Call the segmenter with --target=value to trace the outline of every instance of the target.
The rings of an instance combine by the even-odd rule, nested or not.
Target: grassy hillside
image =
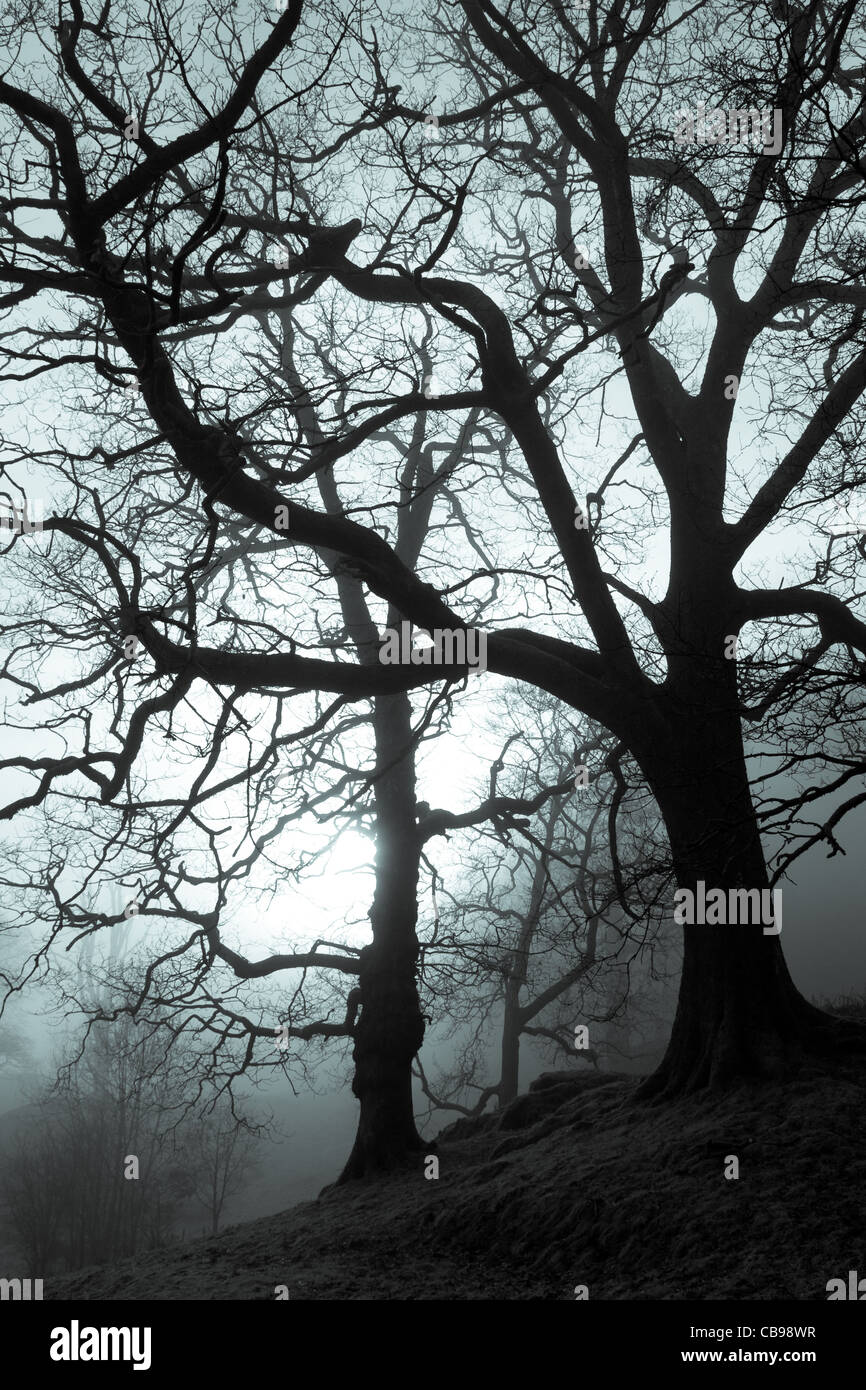
[[[809,1068],[784,1086],[744,1086],[721,1097],[703,1096],[662,1108],[632,1104],[637,1078],[606,1074],[552,1073],[541,1077],[501,1115],[451,1124],[438,1138],[439,1179],[425,1179],[423,1162],[382,1182],[327,1190],[318,1200],[230,1229],[218,1236],[139,1256],[133,1261],[46,1280],[46,1299],[270,1299],[277,1285],[287,1285],[292,1299],[574,1299],[576,1285],[588,1285],[590,1299],[826,1299],[826,1281],[866,1265],[862,1236],[866,1177],[866,1071],[853,1065],[831,1076]],[[724,1179],[725,1156],[739,1158],[739,1179]]]

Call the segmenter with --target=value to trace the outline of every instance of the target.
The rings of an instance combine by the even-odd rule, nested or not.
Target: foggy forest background
[[[0,288],[3,730],[0,751],[0,1250],[4,1267],[41,1276],[172,1244],[312,1198],[322,1187],[422,1163],[438,1130],[454,1120],[502,1112],[544,1071],[615,1072],[646,1078],[640,1096],[665,1102],[863,1053],[866,956],[862,925],[864,619],[866,310],[866,29],[854,3],[493,0],[79,3],[10,0],[0,18]],[[784,927],[675,925],[674,890],[698,884],[783,890]],[[759,139],[674,142],[678,111],[782,111],[783,147],[768,154]],[[486,634],[485,668],[422,659],[433,631]],[[382,641],[408,621],[416,660],[383,661]]]

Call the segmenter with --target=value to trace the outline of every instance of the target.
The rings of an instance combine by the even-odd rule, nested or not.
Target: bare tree
[[[494,818],[471,838],[436,883],[437,916],[423,948],[425,980],[432,1014],[450,1019],[449,1035],[463,1035],[455,1064],[434,1082],[417,1062],[423,1093],[434,1106],[477,1115],[494,1099],[501,1110],[517,1096],[522,1038],[555,1059],[600,1062],[603,1027],[635,1003],[641,973],[653,973],[660,926],[668,906],[670,877],[654,804],[646,795],[629,799],[621,765],[622,750],[602,730],[577,730],[544,692],[528,692],[524,698],[493,706],[490,719],[499,731],[514,726],[491,773],[491,793],[510,791],[516,806],[540,792],[548,797],[535,817]],[[551,796],[548,788],[559,770],[574,765],[567,789]],[[486,1052],[491,1037],[498,1038],[499,1068],[489,1080]]]
[[[48,1086],[38,1102],[31,1122],[4,1158],[3,1193],[8,1223],[18,1244],[40,1276],[59,1267],[72,1268],[114,1259],[168,1242],[179,1201],[191,1186],[170,1154],[168,1139],[171,1080],[153,1069],[163,1049],[154,1037],[137,1037],[135,1028],[125,1019],[118,1026],[94,1028],[76,1067],[71,1058],[61,1069],[59,1086]]]
[[[210,1234],[218,1234],[226,1203],[245,1187],[255,1168],[257,1140],[255,1135],[245,1130],[224,1104],[202,1115],[187,1119],[185,1127],[186,1137],[182,1144],[184,1166],[189,1165],[194,1194],[209,1218]]]
[[[157,1027],[134,1022],[122,1011],[113,1023],[89,1021],[81,1045],[70,1047],[54,1082],[43,1087],[28,1123],[4,1156],[2,1189],[6,1226],[37,1274],[116,1259],[175,1240],[179,1214],[194,1199],[206,1210],[212,1233],[216,1233],[227,1201],[241,1189],[255,1168],[257,1148],[266,1128],[240,1109],[237,1097],[203,1093],[196,1071],[197,1057],[184,1042],[169,1048]]]
[[[142,912],[189,927],[152,962],[153,1005],[187,1013],[184,970],[199,990],[214,1050],[251,1052],[273,1029],[233,1006],[232,983],[295,969],[326,974],[322,1012],[291,1036],[355,1040],[359,1090],[399,1148],[414,1145],[408,1070],[420,1038],[414,986],[416,833],[408,765],[381,756],[410,744],[407,691],[460,699],[467,661],[390,664],[319,635],[348,575],[376,627],[395,618],[469,637],[483,612],[489,673],[541,688],[612,733],[658,803],[679,888],[766,891],[771,881],[746,759],[744,721],[786,760],[792,724],[803,762],[829,770],[820,795],[857,775],[848,722],[835,725],[840,747],[821,760],[807,730],[861,690],[866,628],[859,616],[857,537],[831,535],[819,562],[796,522],[857,493],[866,353],[862,346],[863,69],[852,3],[748,14],[722,0],[685,6],[617,0],[607,9],[464,0],[412,25],[385,5],[358,19],[293,0],[273,26],[244,28],[229,6],[202,9],[225,41],[204,51],[195,27],[168,36],[154,6],[144,27],[73,0],[56,37],[15,15],[4,22],[12,59],[0,84],[11,172],[1,207],[5,379],[18,404],[2,465],[20,502],[27,463],[55,499],[40,539],[13,515],[6,685],[27,739],[46,703],[48,741],[3,760],[13,790],[1,815],[23,827],[10,880],[51,909],[50,946],[95,924],[68,904],[122,850],[149,865]],[[227,900],[277,845],[286,820],[258,826],[283,749],[320,769],[347,705],[373,700],[380,720],[374,788],[381,836],[372,946],[364,958],[344,944],[250,958],[226,942]],[[820,1014],[793,987],[777,936],[738,922],[686,927],[681,996],[669,1050],[647,1093],[725,1084],[742,1075],[779,1076],[804,1053],[862,1044],[863,1030]],[[411,551],[393,540],[408,500],[397,480],[415,422],[450,418],[461,450]],[[676,143],[677,103],[702,110],[708,90],[726,113],[781,112],[780,140]],[[218,812],[231,788],[245,797],[249,836],[235,858],[224,854]],[[279,313],[295,333],[291,383],[275,374],[264,327]],[[188,788],[165,788],[147,760],[155,744],[195,767]],[[669,557],[660,583],[641,550],[662,532]],[[61,410],[45,421],[33,404],[56,372]],[[148,70],[133,111],[111,83]],[[813,834],[837,838],[842,811],[833,803]],[[791,543],[775,558],[766,539],[785,522]],[[444,390],[425,385],[424,357],[442,371]],[[339,471],[342,489],[331,505],[320,490]],[[413,505],[428,484],[418,473],[409,482]],[[173,966],[180,972],[164,999],[158,985]]]

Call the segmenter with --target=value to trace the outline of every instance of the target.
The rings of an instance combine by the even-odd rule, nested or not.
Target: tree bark
[[[639,1097],[670,1096],[702,1088],[719,1089],[744,1078],[779,1078],[792,1072],[806,1052],[822,1052],[857,1034],[808,1003],[794,986],[785,961],[779,935],[765,935],[761,921],[753,924],[684,925],[684,956],[677,1011],[668,1048],[660,1066],[639,1089]],[[716,710],[716,719],[679,722],[676,750],[669,746],[666,757],[652,756],[643,763],[666,824],[678,886],[696,893],[701,880],[707,893],[713,888],[767,889],[769,879],[748,780],[738,717]]]
[[[396,1168],[424,1147],[414,1122],[411,1064],[424,1038],[424,1023],[417,990],[417,893],[421,847],[416,818],[414,759],[411,738],[411,706],[406,694],[376,698],[373,718],[376,743],[376,886],[370,914],[373,940],[360,954],[359,989],[360,1013],[355,1027],[353,1091],[360,1101],[359,1123],[353,1150],[338,1182],[342,1183]]]

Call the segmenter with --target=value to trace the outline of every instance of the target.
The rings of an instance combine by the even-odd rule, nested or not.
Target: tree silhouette
[[[48,742],[3,761],[14,789],[2,815],[43,834],[27,848],[29,878],[68,929],[71,822],[149,856],[151,903],[192,926],[183,950],[259,978],[287,961],[249,962],[220,937],[225,893],[263,859],[260,838],[224,873],[217,830],[199,817],[216,776],[266,802],[273,747],[309,741],[356,702],[375,701],[381,746],[409,746],[408,692],[461,701],[468,663],[386,664],[352,642],[322,643],[323,622],[360,594],[376,629],[399,615],[419,629],[469,633],[484,615],[488,674],[538,687],[608,730],[640,772],[659,807],[679,888],[765,889],[772,883],[742,728],[782,770],[792,756],[812,781],[775,810],[779,831],[805,805],[832,850],[844,815],[860,798],[833,799],[859,771],[846,710],[861,699],[866,626],[858,614],[861,541],[827,525],[834,504],[858,497],[863,386],[863,32],[852,2],[757,12],[720,0],[688,6],[618,0],[606,8],[464,0],[414,22],[383,4],[358,17],[292,0],[273,25],[254,8],[202,7],[220,40],[213,49],[191,29],[168,33],[151,5],[146,24],[72,1],[58,37],[31,29],[0,81],[10,173],[1,208],[5,372],[12,403],[3,469],[17,498],[34,486],[53,499],[40,536],[11,526],[9,567],[17,579],[4,678],[28,738],[46,701]],[[745,923],[686,926],[680,1002],[668,1052],[645,1095],[782,1074],[804,1054],[863,1045],[864,1030],[818,1012],[793,987],[778,937]],[[419,1035],[412,997],[416,879],[400,858],[417,847],[407,776],[380,760],[374,785],[383,835],[373,939],[360,971],[367,1007],[317,1022],[318,1036],[354,1037],[359,1074],[403,1097],[381,1122],[413,1144],[406,1075]],[[460,443],[412,556],[396,540],[400,517],[429,484],[416,474],[401,493],[400,471],[418,421]],[[782,138],[674,142],[678,109],[742,115],[781,112]],[[154,741],[198,764],[194,779],[157,825],[158,786],[147,758]],[[342,977],[359,974],[358,954],[341,947],[324,963]],[[285,375],[275,317],[293,325],[292,382]],[[60,385],[50,419],[35,406],[55,372]],[[324,964],[316,947],[290,956],[302,970]],[[201,880],[193,861],[204,845],[217,867]],[[115,77],[139,94],[134,107],[111,94]],[[814,731],[831,719],[834,747],[816,748]],[[234,745],[261,737],[238,771]],[[195,896],[206,880],[219,890],[206,908]],[[392,1071],[387,1050],[400,1032],[401,1062]],[[238,1024],[249,1044],[270,1030]],[[182,860],[183,835],[202,844]]]

